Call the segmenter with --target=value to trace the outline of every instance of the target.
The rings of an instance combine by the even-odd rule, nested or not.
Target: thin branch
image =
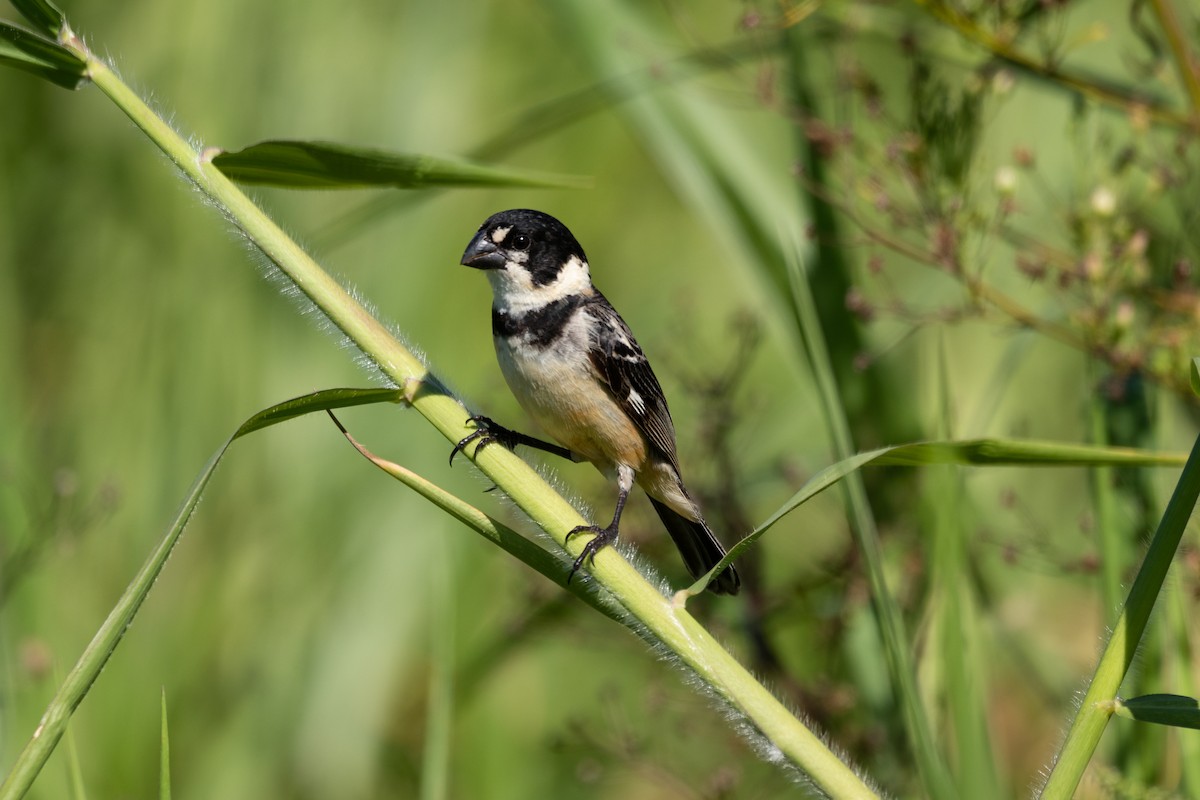
[[[1150,0],[1165,35],[1180,74],[1181,81],[1189,97],[1193,114],[1192,126],[1200,126],[1200,64],[1190,50],[1182,24],[1170,0]]]
[[[1010,66],[1065,87],[1083,96],[1120,109],[1130,114],[1143,113],[1154,121],[1180,127],[1197,128],[1197,117],[1187,115],[1144,96],[1138,96],[1100,81],[1064,71],[1057,66],[1039,61],[1020,52],[1004,39],[988,31],[969,18],[940,0],[915,0],[932,16],[957,32],[965,39],[990,52],[994,58]]]

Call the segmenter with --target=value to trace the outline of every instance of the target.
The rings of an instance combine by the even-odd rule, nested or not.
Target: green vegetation
[[[3,797],[780,797],[814,785],[834,796],[1008,797],[1043,791],[1045,797],[1200,796],[1196,533],[1186,526],[1200,491],[1193,390],[1200,298],[1195,286],[1200,110],[1196,9],[1168,0],[1062,9],[1042,2],[663,7],[583,0],[527,6],[368,5],[327,11],[270,4],[127,4],[117,16],[17,0],[0,31],[0,170],[0,641],[4,660]],[[598,556],[592,578],[566,586],[560,543],[579,515],[519,459],[499,448],[447,467],[448,445],[469,430],[450,385],[477,411],[524,426],[491,358],[485,283],[455,264],[468,237],[492,210],[538,206],[567,221],[588,250],[596,280],[637,331],[671,397],[687,477],[729,542],[754,531],[739,552],[747,589],[737,599],[657,591],[612,550]],[[622,533],[674,589],[686,588],[681,565],[647,509],[636,500]],[[606,514],[613,488],[589,467],[553,464],[560,483]],[[415,491],[384,481],[343,439],[327,408],[378,467]],[[156,152],[163,152],[198,190],[188,192]],[[243,418],[236,447],[211,454]],[[396,390],[312,390],[384,382]],[[360,189],[317,194],[270,187]],[[248,198],[228,178],[257,183]]]

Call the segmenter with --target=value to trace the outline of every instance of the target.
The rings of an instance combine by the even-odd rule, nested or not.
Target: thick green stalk
[[[87,61],[89,77],[196,185],[251,240],[306,297],[390,378],[408,391],[412,406],[453,442],[470,433],[464,407],[444,390],[422,363],[397,340],[211,163],[214,151],[197,152],[149,108],[107,65],[97,60],[67,28],[63,28],[62,43]],[[681,605],[664,596],[610,547],[597,554],[591,573],[638,622],[765,736],[782,757],[804,771],[818,788],[834,797],[875,797],[875,793],[730,655]],[[578,554],[587,537],[577,537],[567,546],[564,535],[584,521],[577,511],[522,460],[504,448],[493,447],[480,454],[474,463],[522,509],[569,551]]]
[[[1198,438],[1189,457],[1130,591],[1126,605],[1114,627],[1087,692],[1081,704],[1040,796],[1054,800],[1070,798],[1074,793],[1114,710],[1114,700],[1134,658],[1151,613],[1200,493],[1200,438]]]

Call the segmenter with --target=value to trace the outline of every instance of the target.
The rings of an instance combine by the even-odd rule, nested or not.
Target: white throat
[[[513,315],[520,315],[543,307],[557,300],[576,295],[587,295],[593,292],[588,263],[573,255],[552,282],[539,286],[534,284],[524,264],[509,262],[502,268],[489,270],[486,273],[493,290],[495,308]]]

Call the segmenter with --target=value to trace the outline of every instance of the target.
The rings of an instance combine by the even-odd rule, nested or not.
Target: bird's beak
[[[506,260],[505,255],[489,237],[486,231],[480,231],[472,240],[464,253],[460,262],[463,265],[478,269],[498,269],[504,267]]]

